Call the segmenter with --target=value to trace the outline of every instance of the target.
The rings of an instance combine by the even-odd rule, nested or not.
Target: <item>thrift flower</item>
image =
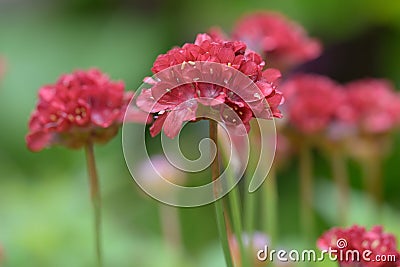
[[[333,228],[323,234],[317,241],[317,246],[322,250],[338,250],[334,255],[337,255],[339,266],[345,267],[396,267],[400,266],[400,254],[397,248],[397,242],[394,235],[383,232],[382,226],[374,226],[368,231],[363,227],[356,225],[348,228]],[[345,255],[352,255],[351,251],[358,251],[359,258]]]
[[[278,107],[283,101],[282,94],[276,90],[276,83],[280,76],[280,71],[273,69],[264,69],[265,63],[259,55],[249,50],[243,42],[237,41],[226,41],[203,34],[199,34],[194,43],[188,43],[180,47],[174,48],[165,54],[158,56],[152,68],[155,78],[146,78],[145,82],[151,85],[151,88],[144,89],[137,98],[136,105],[142,110],[152,114],[155,120],[150,129],[151,136],[155,136],[163,129],[166,136],[173,138],[178,134],[184,122],[198,120],[196,113],[200,105],[212,108],[219,111],[223,120],[227,123],[237,124],[237,119],[227,115],[224,109],[230,108],[243,123],[248,132],[250,128],[249,121],[259,113],[258,117],[266,118],[281,117]],[[254,93],[254,102],[250,103],[234,92],[218,83],[198,82],[192,77],[202,77],[207,80],[230,81],[235,79],[234,71],[239,72],[255,85],[260,93]],[[237,80],[235,86],[241,90],[241,95],[251,94],[245,90],[250,85],[246,84],[241,85],[241,81]],[[174,87],[175,79],[189,82]],[[269,105],[269,112],[266,112],[265,105],[261,104],[262,101],[267,101]],[[210,65],[206,63],[215,63]]]
[[[339,85],[328,77],[311,74],[301,74],[289,79],[286,83],[282,85],[282,90],[287,97],[287,100],[284,107],[286,109],[288,124],[301,133],[308,134],[317,134],[326,131],[331,122],[336,120],[342,104],[345,98],[345,94]]]
[[[366,134],[379,134],[389,132],[398,126],[400,121],[400,95],[396,92],[392,83],[383,79],[363,79],[355,81],[349,83],[345,86],[347,90],[347,98],[346,113],[342,114],[343,120],[350,124],[354,125],[355,124],[360,132]]]
[[[315,39],[309,38],[303,28],[298,24],[289,20],[279,13],[269,12],[257,12],[247,15],[238,21],[233,31],[233,38],[244,42],[253,50],[261,54],[266,60],[269,65],[283,69],[297,65],[316,58],[321,54],[321,44]]]
[[[70,74],[66,74],[61,76],[56,83],[47,85],[40,88],[38,95],[39,99],[36,108],[32,114],[29,123],[29,132],[26,137],[26,141],[29,149],[33,151],[39,151],[46,147],[54,145],[62,145],[71,148],[79,148],[88,142],[99,143],[104,143],[108,141],[117,134],[120,125],[122,121],[129,102],[133,95],[131,92],[124,92],[124,83],[111,81],[108,76],[96,69],[91,69],[87,71],[78,70]],[[131,110],[126,114],[129,120],[143,123],[147,121],[146,115],[136,110]]]

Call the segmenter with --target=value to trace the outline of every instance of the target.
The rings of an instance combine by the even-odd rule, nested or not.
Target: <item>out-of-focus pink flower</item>
[[[270,242],[268,237],[264,234],[260,232],[256,232],[252,235],[246,234],[242,234],[242,240],[245,247],[250,252],[247,254],[252,256],[251,261],[252,266],[256,267],[265,265],[265,262],[260,261],[257,257],[257,251],[262,250],[266,247],[264,246],[269,246]],[[229,239],[229,244],[232,257],[233,261],[235,267],[241,267],[242,265],[241,261],[240,248],[236,236],[231,236]]]
[[[270,241],[267,235],[261,232],[255,232],[251,235],[246,233],[242,234],[242,241],[244,246],[250,257],[250,266],[254,267],[269,266],[271,261],[270,254],[271,249],[270,245]],[[243,267],[241,257],[239,244],[236,236],[232,235],[229,239],[229,245],[233,261],[235,267]],[[274,266],[281,267],[288,267],[293,265],[293,263],[288,261],[280,261],[275,254],[273,259],[274,263]],[[267,258],[265,261],[259,260],[258,256]],[[258,255],[261,250],[263,252]]]
[[[87,71],[78,70],[70,74],[62,75],[55,84],[47,85],[40,88],[38,96],[39,98],[36,108],[31,116],[29,123],[29,132],[26,138],[28,148],[33,151],[39,151],[46,147],[54,145],[62,145],[71,148],[80,148],[88,142],[99,143],[103,143],[108,141],[115,136],[122,121],[129,102],[134,94],[130,92],[124,92],[124,82],[112,82],[108,76],[95,69],[91,69]],[[145,123],[148,119],[144,112],[137,110],[129,110],[126,115],[128,120]]]
[[[352,125],[357,125],[358,130],[362,133],[373,134],[386,133],[398,126],[400,121],[400,95],[395,90],[391,82],[383,79],[363,79],[348,83],[345,87],[347,94],[347,102],[341,116],[344,121]]]
[[[317,242],[317,246],[322,250],[336,250],[337,252],[333,254],[336,255],[340,266],[353,267],[396,267],[400,266],[400,254],[397,248],[397,242],[394,235],[383,232],[382,226],[374,226],[369,232],[363,227],[356,225],[349,228],[332,228],[320,237]],[[353,257],[354,253],[349,253],[353,251],[357,251],[356,255],[360,256]]]
[[[301,74],[290,79],[282,85],[282,91],[286,97],[286,101],[284,106],[287,116],[288,124],[300,132],[307,134],[313,134],[320,133],[327,130],[328,125],[337,118],[337,114],[341,112],[341,106],[345,98],[344,92],[340,86],[328,77],[311,74]]]
[[[151,135],[155,137],[163,128],[165,135],[171,138],[176,137],[184,121],[196,121],[196,114],[199,104],[217,109],[224,109],[220,106],[228,107],[235,112],[248,130],[250,118],[255,117],[254,110],[262,114],[264,106],[258,103],[264,100],[268,102],[271,117],[282,117],[278,108],[283,102],[282,94],[276,90],[276,82],[280,77],[279,70],[269,69],[263,70],[265,63],[259,55],[247,49],[245,43],[238,41],[224,41],[217,37],[212,37],[206,34],[199,34],[194,43],[188,43],[180,47],[175,48],[162,55],[158,56],[152,68],[154,74],[163,76],[172,75],[166,79],[157,79],[164,80],[186,79],[184,77],[203,77],[219,79],[226,81],[230,80],[234,75],[232,70],[238,71],[246,77],[256,85],[260,94],[253,94],[258,99],[251,105],[229,89],[217,84],[202,82],[197,82],[192,78],[189,83],[175,87],[167,82],[154,80],[146,78],[146,82],[153,86],[148,89],[144,89],[137,99],[136,103],[139,108],[154,115],[155,121],[150,130]],[[166,74],[162,71],[177,65],[181,67],[176,71],[171,71]],[[204,64],[195,65],[197,62],[204,63],[218,63],[207,69]],[[222,119],[232,120],[234,124],[237,120],[225,114]],[[248,85],[243,85],[243,91]],[[268,118],[268,115],[260,116]]]
[[[165,183],[162,182],[162,179],[168,180],[170,182],[174,184],[182,185],[186,177],[185,173],[171,164],[165,156],[161,155],[155,155],[148,160],[144,161],[139,165],[138,170],[139,177],[145,177],[144,182],[148,183],[151,187],[155,190],[163,191],[165,187]]]
[[[248,45],[250,49],[262,54],[268,65],[283,70],[315,58],[319,56],[322,50],[320,42],[315,39],[311,39],[300,25],[289,20],[279,13],[271,12],[257,12],[248,15],[239,20],[236,25],[233,32],[233,38],[244,42]]]

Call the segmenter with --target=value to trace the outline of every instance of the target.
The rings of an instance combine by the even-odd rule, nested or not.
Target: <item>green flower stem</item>
[[[248,192],[248,190],[252,176],[246,174],[245,177],[245,193],[244,191],[245,199],[245,227],[246,231],[250,234],[254,232],[255,226],[255,222],[254,217],[255,219],[256,203],[256,193],[254,192],[252,193]]]
[[[278,232],[278,194],[276,176],[276,172],[274,167],[272,167],[267,178],[264,182],[262,186],[262,193],[264,206],[262,216],[263,214],[264,232],[269,235],[271,239],[271,243],[277,242]]]
[[[381,206],[383,201],[383,192],[382,177],[381,160],[379,156],[370,156],[361,162],[362,166],[365,186],[366,190],[377,204],[377,208]]]
[[[314,236],[314,225],[313,200],[313,169],[311,149],[310,145],[306,142],[302,144],[300,154],[300,210],[301,214],[300,215],[302,231],[307,240],[311,241]]]
[[[223,203],[223,199],[218,199],[220,200],[215,201],[215,205],[216,215],[218,230],[223,250],[225,258],[226,263],[228,267],[233,267],[232,259],[229,247],[228,237],[226,224],[225,217],[225,212]],[[218,137],[218,125],[216,121],[209,120],[209,136],[216,146],[216,156],[211,164],[211,168],[212,180],[214,181],[219,178],[220,172],[219,160]],[[214,193],[217,194],[221,189],[221,185],[217,182],[214,187]]]
[[[244,225],[246,230],[250,235],[254,232],[255,224],[256,201],[257,194],[254,192],[252,193],[248,192],[249,187],[255,171],[259,160],[260,151],[257,151],[258,147],[256,143],[260,138],[259,129],[253,127],[250,132],[250,149],[249,160],[245,175],[245,189],[244,193],[245,219]]]
[[[98,176],[96,168],[94,153],[93,144],[89,142],[85,147],[86,158],[87,162],[87,168],[89,177],[90,193],[92,203],[94,211],[95,236],[97,263],[99,267],[103,266],[102,254],[101,243],[101,202]]]
[[[242,266],[249,266],[249,261],[248,252],[243,242],[243,229],[241,213],[241,207],[240,194],[238,185],[236,185],[231,191],[228,196],[231,209],[232,219],[233,228],[235,233],[236,239],[239,245],[240,253],[241,254]],[[233,175],[232,171],[228,167],[229,159],[226,153],[221,153],[222,155],[223,161],[226,166],[226,170],[229,181],[233,184]]]
[[[331,152],[331,157],[332,175],[338,191],[338,195],[337,196],[339,223],[344,226],[348,223],[348,216],[349,198],[349,194],[350,186],[349,186],[347,170],[345,155],[343,155],[339,149],[334,148]]]

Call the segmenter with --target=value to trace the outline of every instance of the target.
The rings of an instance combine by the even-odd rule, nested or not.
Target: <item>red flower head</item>
[[[96,69],[85,71],[79,70],[69,74],[62,75],[56,83],[42,87],[39,91],[39,100],[35,110],[31,116],[29,123],[29,132],[26,137],[26,141],[29,149],[33,151],[39,151],[46,147],[57,144],[72,148],[78,148],[89,142],[99,142],[103,143],[109,141],[118,131],[119,126],[124,116],[128,104],[133,95],[132,93],[124,93],[124,82],[113,82],[107,76]],[[130,120],[141,122],[146,122],[146,114],[136,111],[126,114]]]
[[[353,267],[396,267],[400,266],[400,254],[397,248],[396,239],[394,235],[383,232],[383,228],[380,226],[374,226],[369,232],[363,227],[355,225],[349,228],[333,228],[322,235],[317,242],[317,246],[322,250],[336,250],[337,252],[333,254],[336,255],[340,266]],[[355,253],[351,252],[358,251]]]
[[[234,39],[243,41],[253,50],[262,54],[269,65],[283,69],[311,60],[319,56],[322,50],[320,44],[317,40],[309,38],[303,28],[299,25],[287,19],[279,13],[267,12],[257,12],[246,16],[239,20],[234,29],[233,34]]]
[[[156,77],[144,79],[151,87],[142,91],[136,102],[139,108],[154,115],[155,121],[150,130],[152,136],[158,135],[164,125],[164,132],[168,137],[173,138],[178,134],[183,122],[197,120],[196,113],[200,104],[218,110],[225,122],[235,124],[238,120],[242,121],[248,132],[250,119],[255,116],[264,118],[281,117],[278,107],[283,101],[282,94],[276,90],[276,82],[280,77],[279,70],[269,69],[263,70],[265,63],[259,55],[246,49],[246,45],[238,41],[224,41],[216,37],[212,37],[206,34],[199,34],[194,43],[188,43],[180,47],[175,48],[158,57],[154,63],[152,70]],[[228,82],[238,89],[233,92],[229,86],[224,87]],[[249,89],[250,84],[258,88],[256,93]],[[267,113],[265,106],[260,103],[267,101],[269,105]],[[235,113],[224,112],[227,107]],[[243,96],[249,99],[253,101],[244,101]],[[244,81],[237,73],[246,78]],[[175,83],[180,80],[179,86]]]
[[[287,112],[289,124],[302,133],[309,134],[319,133],[326,130],[330,123],[334,120],[339,112],[339,108],[343,102],[345,96],[339,85],[327,77],[318,75],[302,74],[292,78],[282,85],[282,90],[287,97],[285,108]]]
[[[357,125],[359,130],[364,133],[378,134],[388,132],[394,128],[397,127],[400,121],[400,96],[395,90],[393,86],[389,81],[382,79],[363,79],[346,84],[347,94],[347,98],[346,113],[343,114],[343,120],[349,123]]]

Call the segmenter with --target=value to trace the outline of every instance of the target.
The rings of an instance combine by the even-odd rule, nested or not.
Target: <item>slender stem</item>
[[[269,235],[271,239],[271,243],[277,242],[278,232],[278,194],[276,176],[275,168],[272,167],[269,173],[268,177],[264,183],[262,188],[263,190],[262,194],[263,198],[263,202],[265,206],[263,209],[263,213],[264,231]]]
[[[229,203],[231,207],[232,215],[233,228],[235,233],[236,239],[239,245],[240,252],[241,256],[242,266],[248,266],[249,264],[248,253],[246,249],[245,245],[243,242],[243,229],[241,211],[241,207],[239,187],[236,185],[229,194]],[[230,181],[233,181],[233,175],[231,172],[227,172],[228,176],[231,178]],[[227,161],[226,158],[225,161]],[[229,164],[229,162],[226,163]],[[226,169],[229,170],[229,168]]]
[[[380,208],[383,203],[383,192],[382,177],[381,160],[379,156],[373,157],[371,156],[363,161],[362,164],[365,187],[366,190],[375,202],[376,206],[375,207],[377,211],[381,210]]]
[[[162,230],[167,246],[177,249],[180,252],[182,248],[182,242],[180,228],[180,222],[179,217],[178,208],[169,206],[165,204],[160,204],[159,210],[160,214],[161,224]]]
[[[301,147],[300,164],[300,199],[301,209],[300,208],[301,216],[301,224],[303,233],[308,241],[311,241],[314,236],[313,234],[314,228],[314,217],[312,205],[313,201],[313,174],[312,157],[309,144],[304,142]]]
[[[247,191],[249,187],[257,166],[259,158],[260,152],[258,149],[259,146],[257,144],[260,140],[260,133],[258,128],[252,126],[250,133],[250,153],[248,166],[246,170],[245,177],[245,190],[244,194],[245,218],[244,225],[246,231],[250,234],[254,232],[255,224],[255,216],[257,201],[256,203],[256,198],[257,194],[255,192],[251,193]]]
[[[215,205],[217,224],[221,242],[225,258],[226,263],[228,267],[233,267],[232,259],[230,251],[226,225],[225,218],[225,212],[223,202],[221,202],[224,200],[220,199],[215,201]],[[215,121],[209,120],[209,134],[210,138],[214,143],[216,147],[216,155],[211,165],[211,172],[213,181],[217,180],[220,174],[219,158],[218,137],[218,125]],[[214,194],[217,195],[220,190],[221,185],[219,183],[215,183],[214,188]]]
[[[334,181],[335,181],[338,192],[338,197],[337,201],[338,205],[338,211],[339,221],[342,225],[346,225],[348,220],[349,195],[350,186],[349,186],[347,173],[346,160],[344,156],[339,149],[332,149],[331,154],[331,161],[333,176]]]
[[[242,266],[248,266],[249,262],[248,251],[243,241],[243,228],[241,219],[240,198],[239,190],[237,186],[235,186],[229,195],[230,204],[232,212],[232,216],[233,226],[237,242],[238,242],[241,255]],[[251,235],[249,232],[249,237],[251,237]]]
[[[248,252],[243,241],[243,234],[242,211],[242,202],[241,204],[239,185],[235,185],[228,195],[232,218],[232,222],[233,228],[239,248],[241,257],[240,259],[241,263],[241,266],[246,266],[250,265]],[[229,182],[229,186],[233,186],[235,174],[233,170],[229,164],[231,163],[230,155],[231,157],[230,149],[235,149],[233,145],[234,144],[230,145],[227,143],[222,147],[226,149],[220,150],[222,160],[225,167],[225,171]],[[239,155],[231,155],[235,157]]]
[[[87,168],[89,177],[90,193],[92,203],[94,211],[95,236],[97,263],[99,267],[103,266],[102,256],[101,241],[101,202],[99,184],[98,176],[96,168],[94,153],[93,144],[89,142],[85,147],[86,158],[87,162]]]
[[[245,228],[246,230],[249,234],[253,232],[255,227],[255,222],[254,217],[255,219],[256,203],[256,195],[254,192],[252,193],[245,191],[245,219]],[[246,174],[245,179],[245,189],[249,188],[252,176]]]

